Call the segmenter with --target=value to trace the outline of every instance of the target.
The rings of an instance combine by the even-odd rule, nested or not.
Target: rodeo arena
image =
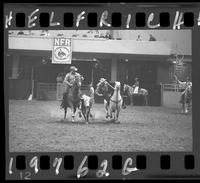
[[[8,51],[5,61],[8,65],[9,109],[9,152],[59,152],[116,151],[188,151],[192,150],[192,46],[191,40],[192,36],[190,30],[23,30],[9,31],[8,40]]]

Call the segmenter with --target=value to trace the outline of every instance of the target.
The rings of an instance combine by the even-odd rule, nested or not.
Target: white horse
[[[143,105],[147,106],[148,104],[148,91],[146,89],[142,88],[139,89],[138,94],[135,94],[134,92],[135,86],[133,87],[129,85],[125,84],[124,85],[124,92],[128,92],[127,93],[130,99],[131,105],[135,104],[134,103],[133,98],[133,96],[139,95],[143,96],[144,100],[144,101]]]
[[[120,92],[121,85],[120,82],[116,81],[115,84],[113,95],[111,96],[109,105],[110,117],[111,118],[115,117],[114,118],[114,122],[117,122],[119,115],[119,113],[122,107],[123,100],[121,95]]]

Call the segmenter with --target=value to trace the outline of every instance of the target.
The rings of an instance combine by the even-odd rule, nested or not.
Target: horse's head
[[[118,91],[119,90],[121,89],[121,83],[119,81],[115,81],[115,85],[114,89]]]
[[[76,75],[75,78],[74,82],[74,86],[76,86],[80,88],[82,84],[82,76],[78,75]]]

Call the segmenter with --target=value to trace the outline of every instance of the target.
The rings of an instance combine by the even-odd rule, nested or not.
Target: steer
[[[81,112],[83,115],[85,119],[87,124],[88,124],[90,116],[91,117],[92,117],[91,113],[91,109],[93,105],[94,101],[94,89],[90,84],[90,96],[89,96],[85,94],[82,95],[81,100],[81,104],[80,108]]]
[[[94,99],[84,94],[82,95],[81,104],[81,111],[86,121],[87,124],[89,121],[89,117],[92,117],[91,113],[91,109],[93,104],[93,101]]]

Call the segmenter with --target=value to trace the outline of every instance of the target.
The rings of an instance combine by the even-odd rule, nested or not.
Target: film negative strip
[[[199,64],[200,52],[199,48],[200,38],[200,3],[194,3],[171,3],[161,4],[151,3],[59,4],[8,4],[4,3],[4,52],[5,78],[4,78],[6,162],[5,168],[7,180],[42,180],[113,179],[165,179],[172,178],[199,179],[200,175],[199,106]]]

